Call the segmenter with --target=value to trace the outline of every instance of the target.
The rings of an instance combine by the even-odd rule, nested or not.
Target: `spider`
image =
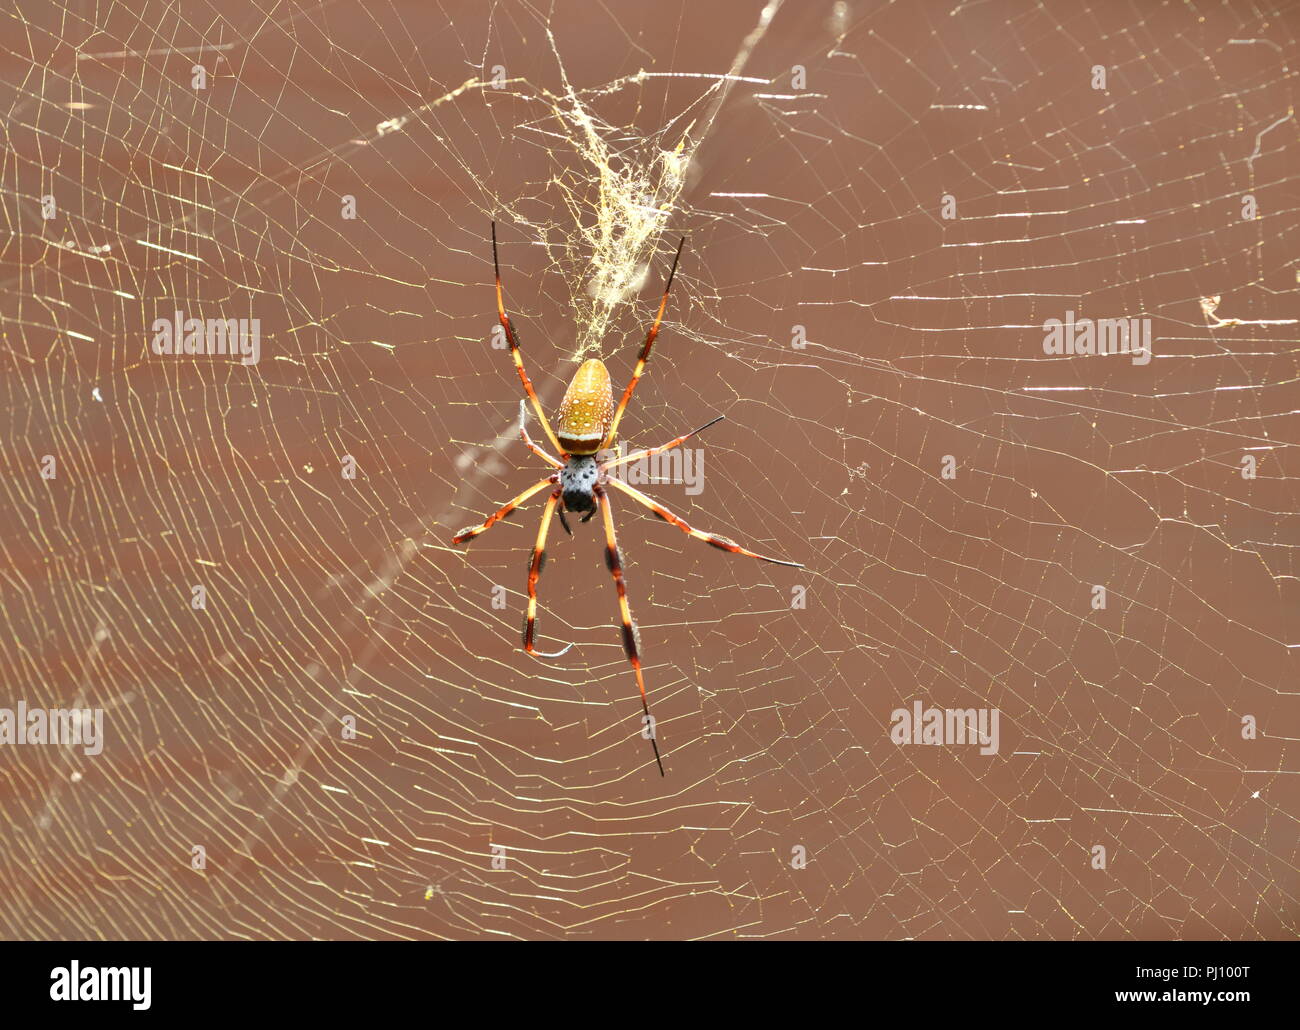
[[[726,417],[720,417],[663,445],[598,463],[595,454],[611,445],[633,393],[646,368],[658,332],[685,241],[679,243],[658,310],[617,408],[613,404],[609,372],[600,358],[584,360],[568,386],[557,413],[557,432],[547,419],[523,363],[518,339],[504,307],[495,226],[492,222],[492,242],[498,314],[522,388],[559,458],[549,453],[531,440],[526,427],[527,410],[524,398],[519,401],[519,436],[530,451],[557,471],[529,487],[476,526],[465,528],[453,536],[452,544],[460,544],[482,534],[536,494],[550,487],[530,561],[527,582],[528,599],[522,646],[527,653],[546,660],[560,657],[572,647],[571,642],[555,653],[538,650],[535,645],[537,585],[546,560],[546,543],[553,516],[558,512],[563,529],[572,536],[564,511],[581,514],[583,525],[600,510],[606,537],[605,559],[617,591],[625,653],[635,673],[644,714],[645,735],[650,739],[661,776],[665,775],[648,703],[640,656],[639,632],[630,610],[622,555],[617,543],[609,486],[627,495],[662,520],[720,550],[798,569],[803,564],[760,555],[727,538],[697,529],[634,487],[608,474],[611,468],[671,450]]]

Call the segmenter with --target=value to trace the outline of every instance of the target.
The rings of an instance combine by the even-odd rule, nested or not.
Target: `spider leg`
[[[509,318],[504,308],[503,295],[498,262],[495,222],[492,221],[492,238],[496,295],[499,319],[506,333],[512,357],[525,392],[532,405],[547,436],[557,451],[563,450],[546,418],[539,399],[525,370],[518,341]]]
[[[551,494],[543,511],[537,537],[530,564],[527,587],[528,591],[528,602],[523,641],[525,651],[540,658],[557,658],[567,652],[573,645],[568,643],[559,651],[551,653],[536,650],[534,644],[537,597],[537,583],[545,562],[545,545],[552,517],[560,498],[561,490],[557,487]]]
[[[630,380],[623,394],[608,431],[603,446],[608,447],[616,437],[619,424],[635,388],[645,369],[654,343],[659,331],[675,272],[685,241],[684,236],[679,244],[655,319],[649,331]],[[557,442],[556,447],[560,449]]]
[[[660,446],[642,450],[606,462],[600,467],[605,470],[670,450],[680,445],[688,439],[724,419],[726,415],[719,415],[708,423],[669,442]]]
[[[564,468],[564,463],[534,443],[526,429],[526,418],[527,412],[526,403],[522,398],[519,402],[519,428],[521,438],[530,451],[547,463],[556,468]]]
[[[606,562],[615,582],[619,601],[623,643],[627,657],[634,670],[647,723],[650,728],[650,739],[661,776],[665,775],[657,744],[653,719],[650,715],[642,670],[639,655],[639,635],[632,617],[628,600],[621,556],[617,543],[610,499],[605,491],[598,486],[595,490],[604,522],[606,537]]]
[[[692,537],[703,541],[718,549],[759,559],[763,561],[786,566],[800,568],[805,567],[800,563],[772,558],[749,550],[730,539],[693,528],[685,521],[640,491],[621,481],[611,477],[606,482],[622,491],[647,508],[659,518],[674,525]]]
[[[452,539],[452,544],[459,544],[475,537],[484,532],[509,514],[522,503],[547,486],[554,484],[557,480],[557,476],[551,476],[536,483],[518,495],[476,527],[468,527],[458,532]]]
[[[564,504],[561,502],[556,511],[564,531],[570,536],[572,536],[571,530],[567,521]]]

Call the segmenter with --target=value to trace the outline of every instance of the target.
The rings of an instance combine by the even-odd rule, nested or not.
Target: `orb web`
[[[104,754],[35,746],[0,749],[7,818],[0,835],[0,927],[17,937],[1233,938],[1294,936],[1297,928],[1296,454],[1296,7],[1289,5],[770,3],[607,5],[357,3],[81,5],[20,3],[4,15],[4,445],[4,703],[103,709]],[[448,542],[547,472],[517,440],[519,382],[496,330],[488,223],[497,220],[507,305],[548,413],[582,357],[603,357],[621,390],[649,325],[678,236],[689,236],[655,353],[621,428],[624,446],[654,446],[725,413],[691,448],[701,488],[661,475],[642,488],[697,526],[808,567],[780,569],[708,548],[613,497],[666,777],[656,775],[596,522],[551,540],[539,621],[542,645],[577,645],[554,664],[524,656],[518,634],[539,498],[464,549]],[[259,363],[156,355],[150,325],[174,313],[260,320]],[[1000,750],[894,745],[890,715],[914,703],[1001,712]],[[1150,319],[1153,358],[1046,356],[1042,326],[1070,317]]]

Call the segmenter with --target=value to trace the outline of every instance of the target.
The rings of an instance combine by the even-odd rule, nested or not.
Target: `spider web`
[[[4,23],[4,476],[3,705],[103,708],[105,752],[33,746],[0,750],[6,824],[0,831],[0,926],[7,937],[1246,938],[1297,934],[1296,421],[1296,6],[1287,4],[965,3],[359,4],[331,0],[269,4],[19,4]],[[519,382],[495,339],[488,222],[498,220],[507,299],[544,405],[553,411],[579,356],[601,355],[625,383],[679,234],[690,235],[659,345],[623,424],[624,443],[652,446],[725,413],[702,439],[703,492],[658,482],[644,488],[693,523],[808,567],[788,570],[716,552],[613,497],[668,778],[655,774],[595,523],[552,538],[539,623],[542,646],[577,645],[553,664],[519,651],[524,579],[539,503],[461,549],[448,540],[546,473],[515,437]],[[164,358],[149,351],[150,325],[178,308],[197,318],[260,318],[261,363]],[[1001,712],[999,752],[892,744],[891,712],[914,704]],[[1155,358],[1045,356],[1042,324],[1065,315],[1152,319]]]

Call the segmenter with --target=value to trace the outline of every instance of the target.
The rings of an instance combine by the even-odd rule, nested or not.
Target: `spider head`
[[[598,466],[594,455],[570,455],[560,474],[560,482],[562,490],[562,499],[566,509],[575,513],[589,513],[597,510],[594,489],[598,479]]]

